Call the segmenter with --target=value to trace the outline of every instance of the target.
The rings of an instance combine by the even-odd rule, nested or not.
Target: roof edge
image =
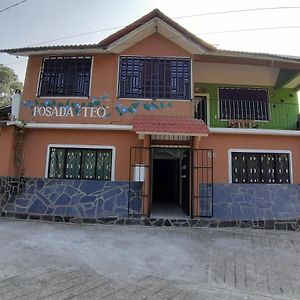
[[[104,39],[97,44],[105,49],[110,45],[139,27],[144,24],[155,18],[159,19],[166,23],[195,43],[209,51],[217,50],[216,47],[206,42],[192,33],[164,14],[160,10],[156,8],[149,13],[123,28]]]

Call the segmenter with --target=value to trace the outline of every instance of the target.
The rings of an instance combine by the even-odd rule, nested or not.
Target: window
[[[50,147],[49,163],[48,174],[48,178],[82,179],[111,180],[112,166],[112,149],[90,149],[70,148],[66,148]]]
[[[220,119],[239,120],[269,120],[268,90],[260,88],[246,88],[224,87],[219,87],[219,97]]]
[[[39,89],[39,96],[85,96],[85,97],[89,96],[89,90],[91,67],[91,57],[49,57],[43,59],[42,67],[40,76]]]
[[[267,153],[245,152],[247,153],[239,152],[231,152],[232,172],[232,183],[264,183],[268,184],[273,183],[290,183],[290,158],[289,153]]]
[[[119,97],[124,98],[133,98],[166,99],[191,99],[191,63],[190,59],[182,58],[168,58],[146,57],[130,57],[120,57],[119,86]]]

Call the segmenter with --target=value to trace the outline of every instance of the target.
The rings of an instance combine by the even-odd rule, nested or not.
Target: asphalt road
[[[162,299],[227,299],[234,300],[247,299],[251,300],[270,299],[300,299],[300,233],[296,232],[236,229],[180,228],[129,226],[52,224],[0,219],[0,299]]]

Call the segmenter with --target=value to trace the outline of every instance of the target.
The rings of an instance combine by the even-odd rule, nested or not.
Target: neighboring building
[[[11,105],[6,105],[8,106],[4,106],[0,107],[0,121],[6,121],[10,120],[11,109]]]
[[[171,216],[210,217],[218,219],[255,219],[294,218],[300,216],[300,192],[298,186],[300,182],[300,148],[299,111],[297,93],[300,83],[300,58],[276,55],[219,50],[190,33],[158,10],[154,10],[140,19],[105,39],[98,44],[88,45],[29,47],[2,51],[13,55],[29,57],[23,93],[13,98],[12,116],[17,120],[8,122],[1,132],[0,141],[1,152],[0,169],[3,184],[21,178],[17,193],[6,191],[2,204],[3,211],[73,217],[132,216]]]

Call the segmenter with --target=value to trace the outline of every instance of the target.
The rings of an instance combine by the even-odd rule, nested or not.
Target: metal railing
[[[264,120],[269,121],[269,103],[262,101],[247,101],[243,100],[239,101],[235,100],[219,100],[219,109],[220,119],[239,120]]]
[[[271,129],[294,130],[300,130],[300,126],[299,103],[288,103],[283,100],[271,102],[242,100],[211,100],[210,98],[207,111],[208,115],[206,118],[209,122],[210,127],[217,127],[246,128]]]

